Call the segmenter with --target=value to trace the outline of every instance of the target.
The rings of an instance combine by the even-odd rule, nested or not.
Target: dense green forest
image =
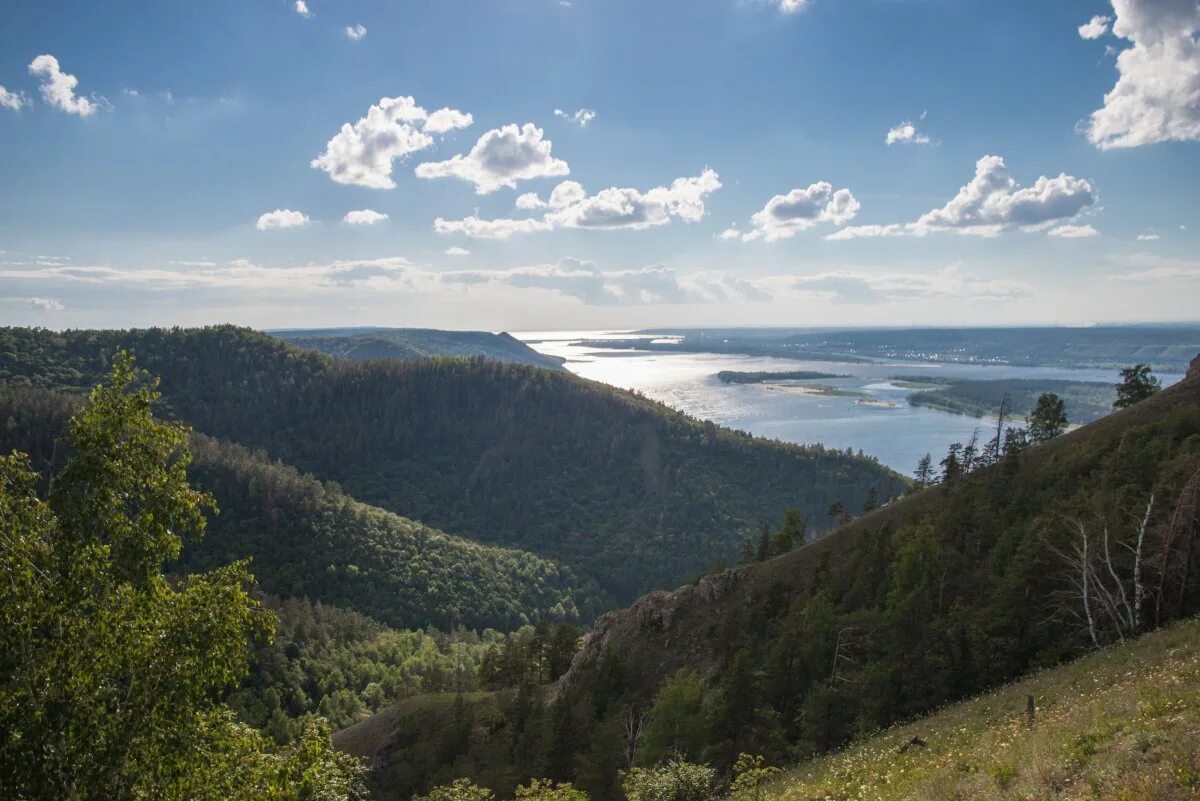
[[[908,403],[974,416],[996,415],[1007,396],[1008,413],[1020,417],[1028,417],[1032,412],[1040,395],[1048,391],[1062,398],[1068,418],[1073,423],[1087,423],[1098,419],[1111,412],[1116,395],[1115,385],[1102,383],[1048,379],[1006,379],[984,380],[944,378],[935,379],[919,376],[895,376],[894,380],[906,384],[926,386],[932,384],[937,385],[911,393],[908,397]]]
[[[303,348],[316,350],[337,357],[355,359],[420,359],[444,356],[484,358],[553,369],[561,369],[562,359],[541,354],[508,334],[477,331],[447,331],[431,329],[351,328],[341,329],[281,330],[268,333]]]
[[[646,595],[629,608],[597,619],[570,671],[550,690],[528,683],[508,691],[397,717],[392,731],[359,738],[356,747],[376,754],[374,781],[381,798],[402,798],[459,774],[473,775],[503,795],[535,775],[573,781],[598,799],[619,799],[620,770],[676,756],[709,762],[726,773],[741,752],[758,753],[774,764],[793,762],[1093,648],[1122,641],[1200,610],[1200,373],[1180,384],[1083,428],[1028,447],[1007,447],[967,468],[953,463],[936,486],[864,515],[823,538],[771,559],[704,577],[693,586]]]
[[[396,630],[351,610],[298,599],[280,599],[267,596],[261,605],[276,615],[273,637],[256,641],[248,675],[225,700],[242,720],[264,731],[281,744],[299,739],[310,714],[319,714],[338,730],[404,698],[433,693],[466,693],[519,683],[525,675],[537,670],[541,680],[551,681],[567,670],[583,630],[572,624],[543,622],[504,634],[491,629],[478,632],[460,628],[448,633],[434,629]]]
[[[176,567],[186,571],[205,570],[250,556],[259,582],[266,591],[284,597],[304,597],[350,608],[397,627],[455,627],[511,629],[541,619],[588,619],[607,602],[592,583],[575,579],[570,571],[533,554],[476,544],[351,499],[336,487],[237,446],[193,434],[190,479],[217,499],[219,512],[211,515],[205,538],[187,545]],[[70,455],[59,441],[78,399],[46,390],[0,384],[0,453],[18,449],[29,454],[43,472]]]
[[[778,519],[786,509],[797,508],[814,530],[827,526],[826,508],[834,498],[858,509],[873,489],[882,500],[903,492],[907,481],[872,460],[817,446],[801,447],[763,440],[692,419],[650,400],[559,372],[481,360],[338,361],[245,329],[226,326],[209,328],[55,332],[14,328],[0,329],[0,381],[79,391],[97,382],[118,344],[137,355],[139,366],[162,378],[163,410],[211,436],[264,452],[324,481],[335,481],[352,497],[458,535],[538,553],[596,581],[611,596],[623,601],[732,557],[764,519]]]

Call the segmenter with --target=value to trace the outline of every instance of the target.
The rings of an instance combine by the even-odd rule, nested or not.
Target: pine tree
[[[1029,419],[1029,436],[1032,442],[1039,444],[1046,442],[1062,434],[1067,429],[1068,421],[1063,400],[1054,393],[1043,393],[1038,399],[1035,407]]]
[[[755,557],[755,561],[762,562],[770,558],[771,552],[771,534],[768,522],[764,521],[762,525],[761,537]]]
[[[920,488],[924,488],[933,483],[933,474],[931,454],[927,453],[919,460],[915,473],[917,484]]]
[[[1138,364],[1131,367],[1125,368],[1120,371],[1121,381],[1117,386],[1117,397],[1113,405],[1113,409],[1122,409],[1133,405],[1151,396],[1161,389],[1161,384],[1158,378],[1153,375],[1149,366],[1145,364]]]
[[[947,456],[941,461],[942,473],[941,480],[943,484],[951,484],[957,481],[961,476],[963,472],[960,460],[960,456],[963,446],[959,443],[952,443],[948,449]]]

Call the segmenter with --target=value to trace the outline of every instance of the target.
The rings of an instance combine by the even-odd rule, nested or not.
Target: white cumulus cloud
[[[586,127],[596,116],[595,110],[584,108],[579,109],[574,112],[570,112],[555,108],[553,113],[557,117],[577,124],[581,127]]]
[[[467,249],[457,246],[453,246],[444,251],[446,255],[458,257],[463,257],[468,256],[472,253]]]
[[[1056,224],[1062,226],[1096,203],[1096,193],[1088,180],[1064,174],[1051,178],[1041,176],[1030,187],[1020,187],[1010,176],[1002,156],[985,156],[977,161],[975,175],[946,205],[923,214],[916,222],[847,227],[827,236],[830,241],[869,237],[922,236],[934,231],[953,231],[957,233],[991,237],[1013,229],[1031,231],[1047,229]]]
[[[574,181],[564,181],[556,186],[546,202],[532,192],[518,197],[516,205],[521,210],[544,209],[542,218],[482,220],[474,216],[461,220],[436,219],[434,228],[440,233],[463,233],[469,236],[484,238],[506,238],[514,234],[547,231],[557,228],[572,228],[614,230],[622,229],[637,230],[669,224],[675,218],[689,223],[702,219],[705,212],[704,198],[721,186],[717,172],[706,168],[699,176],[678,178],[669,186],[660,186],[644,191],[631,188],[608,188],[589,196],[581,185]]]
[[[1104,97],[1104,106],[1093,113],[1083,127],[1090,142],[1100,149],[1133,147],[1162,142],[1200,140],[1200,43],[1196,40],[1200,27],[1200,4],[1193,0],[1112,0],[1115,17],[1112,34],[1130,42],[1131,46],[1118,53],[1116,65],[1119,76],[1113,88]]]
[[[519,181],[567,175],[570,170],[566,162],[552,156],[552,142],[544,139],[542,130],[530,122],[520,126],[511,124],[486,132],[477,142],[468,154],[455,156],[447,161],[423,163],[417,166],[415,173],[419,178],[432,179],[451,177],[473,183],[478,194],[488,194],[505,187],[514,189]]]
[[[560,183],[552,191],[547,201],[542,201],[538,195],[532,192],[523,194],[518,197],[515,204],[518,209],[527,210],[550,208],[561,209],[584,199],[587,194],[585,189],[577,182],[569,180]]]
[[[885,140],[888,145],[899,143],[906,144],[930,144],[932,141],[929,136],[919,131],[911,121],[905,121],[887,131]]]
[[[344,28],[344,35],[352,41],[357,41],[363,39],[367,33],[366,27],[360,24],[356,24],[352,26],[349,25]]]
[[[822,222],[842,225],[854,218],[860,209],[860,204],[849,189],[835,189],[828,182],[819,181],[806,188],[796,188],[784,195],[776,195],[767,202],[763,209],[753,215],[751,219],[753,230],[742,235],[744,242],[762,238],[769,242],[789,238]]]
[[[572,228],[611,229],[643,229],[667,224],[676,218],[688,223],[702,220],[705,211],[704,198],[722,186],[715,170],[705,168],[699,176],[676,178],[670,186],[658,186],[644,192],[630,188],[607,188],[594,195],[579,197],[583,189],[578,184],[560,185],[551,196],[550,205],[560,204],[558,208],[547,215],[546,219],[557,226]]]
[[[288,209],[278,209],[263,214],[257,219],[256,228],[261,231],[301,226],[309,223],[309,218],[301,212]]]
[[[312,13],[308,7],[306,0],[295,0],[294,7],[295,12],[301,16],[307,18],[312,16]]]
[[[370,225],[380,221],[388,219],[388,215],[369,209],[362,209],[347,212],[343,219],[347,223],[358,225]]]
[[[339,133],[328,142],[324,153],[312,161],[310,166],[325,171],[335,182],[374,188],[395,188],[392,176],[393,162],[434,145],[433,135],[472,125],[473,119],[470,114],[446,108],[430,113],[418,105],[412,97],[384,97],[354,124],[344,123]]]
[[[916,224],[935,230],[941,229],[985,235],[992,235],[1010,227],[1034,228],[1062,220],[1070,219],[1095,203],[1096,197],[1089,181],[1062,173],[1055,178],[1039,177],[1031,187],[1017,188],[1001,156],[985,156],[977,161],[975,176],[944,207],[925,213]]]
[[[1094,40],[1099,38],[1108,32],[1111,19],[1110,17],[1101,15],[1095,15],[1086,23],[1079,26],[1078,31],[1080,37],[1086,40]]]
[[[435,232],[443,234],[463,234],[471,238],[492,239],[506,239],[515,234],[528,233],[551,230],[552,225],[542,220],[534,219],[501,219],[485,220],[473,215],[460,220],[449,220],[439,217],[434,220]]]
[[[40,92],[46,103],[65,112],[83,117],[92,116],[99,108],[99,104],[93,99],[77,95],[75,89],[79,81],[74,75],[63,72],[57,59],[49,54],[38,55],[30,64],[28,70],[30,74],[41,79]]]
[[[0,108],[7,108],[13,110],[19,110],[29,103],[28,98],[21,92],[14,92],[7,90],[4,86],[0,85]]]

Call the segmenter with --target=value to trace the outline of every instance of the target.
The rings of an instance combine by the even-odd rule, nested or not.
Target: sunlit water
[[[952,442],[966,442],[977,429],[983,441],[995,430],[996,418],[975,418],[907,404],[906,397],[912,391],[892,385],[887,378],[901,374],[991,379],[1002,378],[1049,378],[1116,383],[1116,371],[942,364],[894,361],[867,364],[807,361],[731,355],[616,351],[581,347],[574,343],[581,339],[632,338],[627,332],[574,331],[513,333],[539,352],[567,359],[566,368],[579,375],[618,387],[635,390],[693,416],[763,436],[804,444],[820,443],[828,447],[859,450],[908,475],[925,453],[933,453],[935,464]],[[811,370],[850,376],[842,379],[822,379],[817,383],[865,393],[870,402],[854,397],[807,395],[770,386],[722,384],[714,375],[721,370],[756,371]],[[1163,376],[1164,385],[1178,380],[1179,376]]]

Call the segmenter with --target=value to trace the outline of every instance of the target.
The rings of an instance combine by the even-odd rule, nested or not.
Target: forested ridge
[[[797,508],[813,528],[821,527],[832,499],[858,509],[872,489],[883,499],[902,491],[907,481],[873,461],[817,446],[801,447],[763,440],[692,419],[650,400],[562,373],[480,360],[342,361],[299,349],[247,329],[224,326],[208,328],[54,332],[14,328],[0,329],[0,381],[76,391],[96,383],[117,346],[130,350],[144,369],[161,377],[164,409],[204,433],[264,452],[324,481],[337,481],[350,496],[464,537],[523,549],[554,559],[593,579],[619,600],[665,585],[731,557],[763,520],[780,518],[786,509]]]
[[[527,553],[470,542],[352,499],[336,487],[237,446],[194,433],[189,479],[217,499],[219,512],[211,515],[205,538],[189,543],[174,568],[186,571],[204,570],[252,557],[257,580],[266,591],[284,597],[303,597],[350,608],[397,627],[486,628],[511,629],[541,619],[587,619],[607,602],[591,582],[581,580],[551,560]],[[0,384],[0,452],[24,451],[43,472],[70,456],[60,438],[79,399],[52,391]]]
[[[382,798],[401,798],[457,775],[472,775],[503,794],[535,775],[574,780],[598,799],[620,798],[620,770],[676,757],[711,763],[725,774],[743,752],[763,755],[773,765],[794,762],[1080,653],[1125,640],[1200,610],[1200,367],[1187,380],[1102,420],[1038,445],[1005,449],[984,467],[948,469],[938,485],[856,519],[823,538],[775,558],[704,577],[694,586],[646,595],[629,608],[597,619],[571,669],[549,693],[526,685],[461,709],[430,707],[421,716],[401,718],[393,736],[376,740],[374,783]],[[463,737],[473,727],[484,736]]]
[[[348,329],[318,329],[270,331],[272,335],[301,347],[344,358],[359,359],[420,359],[440,356],[479,357],[560,370],[563,359],[544,355],[506,333],[495,334],[481,331],[448,331],[429,329],[392,328],[352,328]]]

